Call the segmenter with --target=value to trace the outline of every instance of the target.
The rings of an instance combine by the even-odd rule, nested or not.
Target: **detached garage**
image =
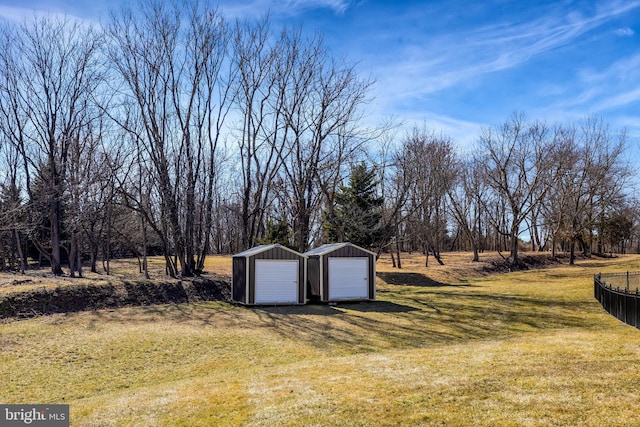
[[[307,269],[308,293],[310,300],[318,302],[361,300],[375,300],[375,265],[376,257],[375,253],[349,243],[326,244],[303,254],[307,257]]]
[[[298,252],[277,244],[258,246],[235,255],[232,259],[232,300],[248,305],[269,305],[302,304],[306,303],[306,257]]]

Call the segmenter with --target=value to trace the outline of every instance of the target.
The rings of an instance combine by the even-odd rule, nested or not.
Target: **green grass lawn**
[[[517,426],[580,425],[603,426],[640,425],[640,331],[609,316],[593,297],[593,273],[640,269],[639,256],[627,256],[611,260],[587,260],[575,265],[482,277],[458,277],[450,283],[434,278],[440,270],[415,266],[399,272],[379,262],[378,301],[370,303],[289,307],[245,308],[223,303],[207,303],[128,308],[34,318],[0,325],[0,403],[70,403],[72,426],[177,426],[244,425],[259,426],[410,425]]]

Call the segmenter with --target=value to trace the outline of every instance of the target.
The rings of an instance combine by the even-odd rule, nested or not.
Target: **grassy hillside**
[[[445,256],[446,266],[423,267],[424,257],[408,259],[403,270],[392,270],[387,259],[378,261],[378,301],[372,303],[286,307],[245,308],[219,302],[126,308],[49,316],[0,324],[0,403],[70,403],[72,426],[214,425],[534,425],[639,425],[640,331],[623,324],[605,313],[593,297],[593,274],[608,271],[640,270],[640,256],[627,256],[610,260],[585,260],[575,267],[563,266],[497,275],[488,275],[492,263],[470,264],[468,254]],[[214,258],[209,269],[230,271],[230,258]]]

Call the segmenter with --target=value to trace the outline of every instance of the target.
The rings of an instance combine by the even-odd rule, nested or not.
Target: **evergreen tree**
[[[351,173],[348,184],[339,188],[335,198],[335,204],[331,212],[325,212],[325,238],[329,241],[343,242],[347,241],[365,248],[370,248],[379,244],[387,234],[381,224],[384,199],[377,194],[377,187],[379,183],[376,179],[376,172],[374,168],[368,169],[363,162],[353,167]]]
[[[258,240],[257,243],[262,245],[265,244],[271,244],[276,243],[292,249],[296,249],[290,244],[291,234],[288,222],[285,220],[276,221],[268,220],[267,223],[264,237]]]

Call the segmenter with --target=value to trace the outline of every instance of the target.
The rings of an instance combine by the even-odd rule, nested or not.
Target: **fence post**
[[[629,288],[629,271],[627,271],[626,274],[626,289],[628,292]]]
[[[638,327],[638,297],[636,292],[636,296],[633,300],[633,311],[631,319],[633,319],[633,326]]]

